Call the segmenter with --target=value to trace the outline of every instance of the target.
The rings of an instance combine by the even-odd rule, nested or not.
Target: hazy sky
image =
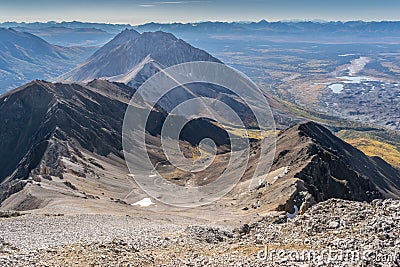
[[[68,0],[64,1],[50,0],[0,0],[0,21],[24,21],[28,22],[37,21],[69,21],[74,20],[96,22],[123,23],[138,24],[149,22],[191,22],[211,20],[226,21],[257,21],[264,19],[271,21],[297,19],[310,20],[314,19],[333,20],[400,20],[400,0],[263,0],[172,0],[168,1],[136,0]]]

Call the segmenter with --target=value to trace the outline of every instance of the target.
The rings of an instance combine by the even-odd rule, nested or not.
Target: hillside
[[[126,210],[128,205],[146,196],[135,184],[131,184],[124,161],[121,142],[123,118],[129,100],[134,90],[126,85],[97,80],[86,85],[70,84],[55,84],[39,81],[32,82],[5,95],[0,99],[0,121],[5,130],[1,132],[1,181],[2,209],[30,210],[38,208],[54,212],[67,210],[73,206],[78,210],[113,206],[116,212]],[[400,173],[382,160],[368,157],[358,150],[340,140],[325,128],[315,123],[308,123],[295,126],[282,132],[277,139],[276,154],[272,169],[264,184],[249,191],[250,182],[253,172],[251,168],[259,159],[259,146],[253,142],[248,168],[237,187],[217,204],[227,207],[227,218],[238,215],[250,218],[256,213],[260,214],[275,210],[291,211],[294,204],[304,210],[315,203],[332,198],[367,201],[377,198],[400,198]],[[158,171],[179,185],[204,184],[226,168],[228,154],[224,141],[217,141],[221,148],[212,166],[212,171],[207,169],[194,175],[178,171],[168,162],[160,149],[159,130],[165,115],[158,111],[153,111],[154,120],[148,126],[147,138],[151,149],[150,157],[154,163],[165,162],[163,166],[157,164]],[[195,123],[186,129],[189,134],[182,134],[182,149],[190,151],[200,137],[218,140],[224,132],[205,120],[199,128]],[[238,161],[232,166],[233,170],[241,165]],[[82,198],[89,200],[84,203],[78,204]],[[155,211],[165,205],[158,203]],[[243,207],[255,207],[241,211]],[[11,157],[8,151],[14,151]]]
[[[12,29],[0,28],[0,95],[6,91],[13,89],[26,83],[34,79],[51,79],[70,69],[83,60],[93,51],[93,48],[82,48],[76,47],[72,48],[68,48],[52,45],[40,38],[30,33],[19,32]]]
[[[96,78],[106,79],[112,81],[127,83],[141,83],[155,73],[161,69],[181,63],[195,61],[209,61],[220,62],[204,51],[193,47],[181,39],[177,39],[174,35],[162,32],[148,32],[141,34],[134,30],[124,30],[101,48],[75,69],[59,77],[58,81],[77,82],[88,82]]]

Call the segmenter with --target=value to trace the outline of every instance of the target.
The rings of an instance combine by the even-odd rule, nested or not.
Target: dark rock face
[[[337,198],[349,200],[366,201],[370,201],[377,198],[400,198],[400,172],[382,160],[376,160],[365,155],[360,151],[333,135],[329,130],[322,126],[312,122],[297,125],[284,131],[278,136],[277,147],[277,155],[274,162],[274,168],[289,166],[290,171],[289,176],[299,179],[301,186],[298,186],[298,192],[307,191],[312,197],[314,202],[320,202],[332,198]]]
[[[22,189],[26,183],[25,179],[38,175],[62,177],[63,166],[61,161],[63,157],[69,158],[72,151],[78,151],[82,148],[97,154],[105,156],[111,153],[122,158],[121,131],[122,121],[126,107],[126,104],[104,95],[102,89],[95,89],[89,86],[54,84],[41,81],[35,81],[13,91],[2,97],[0,101],[0,122],[2,126],[0,146],[0,190],[1,200]]]
[[[13,181],[9,183],[0,185],[0,203],[6,199],[13,194],[18,192],[22,190],[27,183],[26,181],[18,180],[17,181]]]
[[[357,200],[361,201],[365,200],[370,201],[376,198],[381,198],[381,194],[367,177],[359,175],[356,171],[349,167],[345,160],[327,151],[321,150],[314,146],[308,151],[311,155],[311,162],[300,172],[295,176],[305,182],[308,190],[314,197],[317,202],[320,202],[332,198],[338,198],[350,200]],[[314,148],[315,154],[313,155],[312,149]]]
[[[100,94],[89,87],[74,85],[53,84],[39,81],[35,81],[6,95],[2,99],[0,120],[2,127],[0,145],[1,149],[0,156],[3,160],[0,173],[1,180],[12,174],[13,178],[19,178],[26,177],[32,169],[36,167],[42,159],[45,150],[54,155],[68,156],[67,149],[62,143],[70,140],[74,140],[85,149],[103,155],[108,155],[109,153],[120,154],[121,146],[120,135],[116,129],[120,128],[126,106],[118,101]],[[49,157],[47,160],[51,166],[57,165],[52,160],[59,157]],[[100,129],[111,129],[106,131]]]

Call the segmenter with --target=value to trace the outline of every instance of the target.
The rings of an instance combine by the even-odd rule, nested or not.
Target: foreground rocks
[[[370,203],[353,202],[333,199],[314,206],[303,215],[299,215],[293,219],[289,219],[283,214],[264,218],[258,222],[235,229],[221,227],[178,224],[167,221],[155,221],[139,218],[99,215],[59,216],[36,216],[30,215],[0,220],[1,233],[0,238],[0,266],[363,266],[398,266],[400,262],[400,201],[388,200],[376,200]]]

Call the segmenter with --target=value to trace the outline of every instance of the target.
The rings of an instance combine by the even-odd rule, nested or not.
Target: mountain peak
[[[126,28],[126,29],[114,37],[108,44],[108,45],[112,45],[114,46],[118,45],[134,40],[139,37],[140,37],[140,33],[133,29],[130,29]]]
[[[140,33],[133,29],[129,29],[127,28],[124,30],[119,34],[116,36],[136,36],[134,37],[140,36]]]
[[[299,124],[296,126],[295,127],[297,130],[307,136],[312,137],[316,135],[317,133],[325,135],[332,135],[332,133],[326,128],[321,125],[316,123],[312,121],[310,121],[303,123]]]
[[[58,80],[72,82],[88,82],[94,79],[98,78],[110,80],[127,84],[136,84],[145,80],[160,70],[157,68],[150,68],[148,63],[151,61],[154,66],[160,66],[167,67],[187,62],[200,61],[221,62],[209,54],[205,51],[194,47],[170,33],[161,31],[151,32],[145,32],[141,34],[134,30],[127,30],[120,33],[111,41],[101,48],[81,65],[72,71],[61,76]]]
[[[335,136],[330,130],[314,122],[308,122],[299,124],[285,130],[279,135],[277,143],[277,158],[274,160],[282,166],[296,165],[295,172],[295,177],[309,183],[309,178],[314,175],[316,180],[314,182],[329,184],[336,184],[335,190],[326,191],[324,195],[329,195],[333,197],[362,200],[371,199],[382,196],[387,198],[400,196],[400,180],[398,171],[382,160],[369,157],[364,154],[359,150]],[[339,190],[340,184],[354,184],[347,189],[344,187]],[[293,164],[292,158],[303,159]],[[319,197],[316,192],[314,197],[320,201]],[[342,194],[335,195],[333,195],[341,190]],[[301,164],[303,168],[298,168]],[[362,187],[364,191],[359,191]]]
[[[142,35],[143,37],[148,38],[162,38],[169,39],[173,41],[179,40],[171,33],[166,32],[159,30],[158,31],[150,32],[143,32]]]

